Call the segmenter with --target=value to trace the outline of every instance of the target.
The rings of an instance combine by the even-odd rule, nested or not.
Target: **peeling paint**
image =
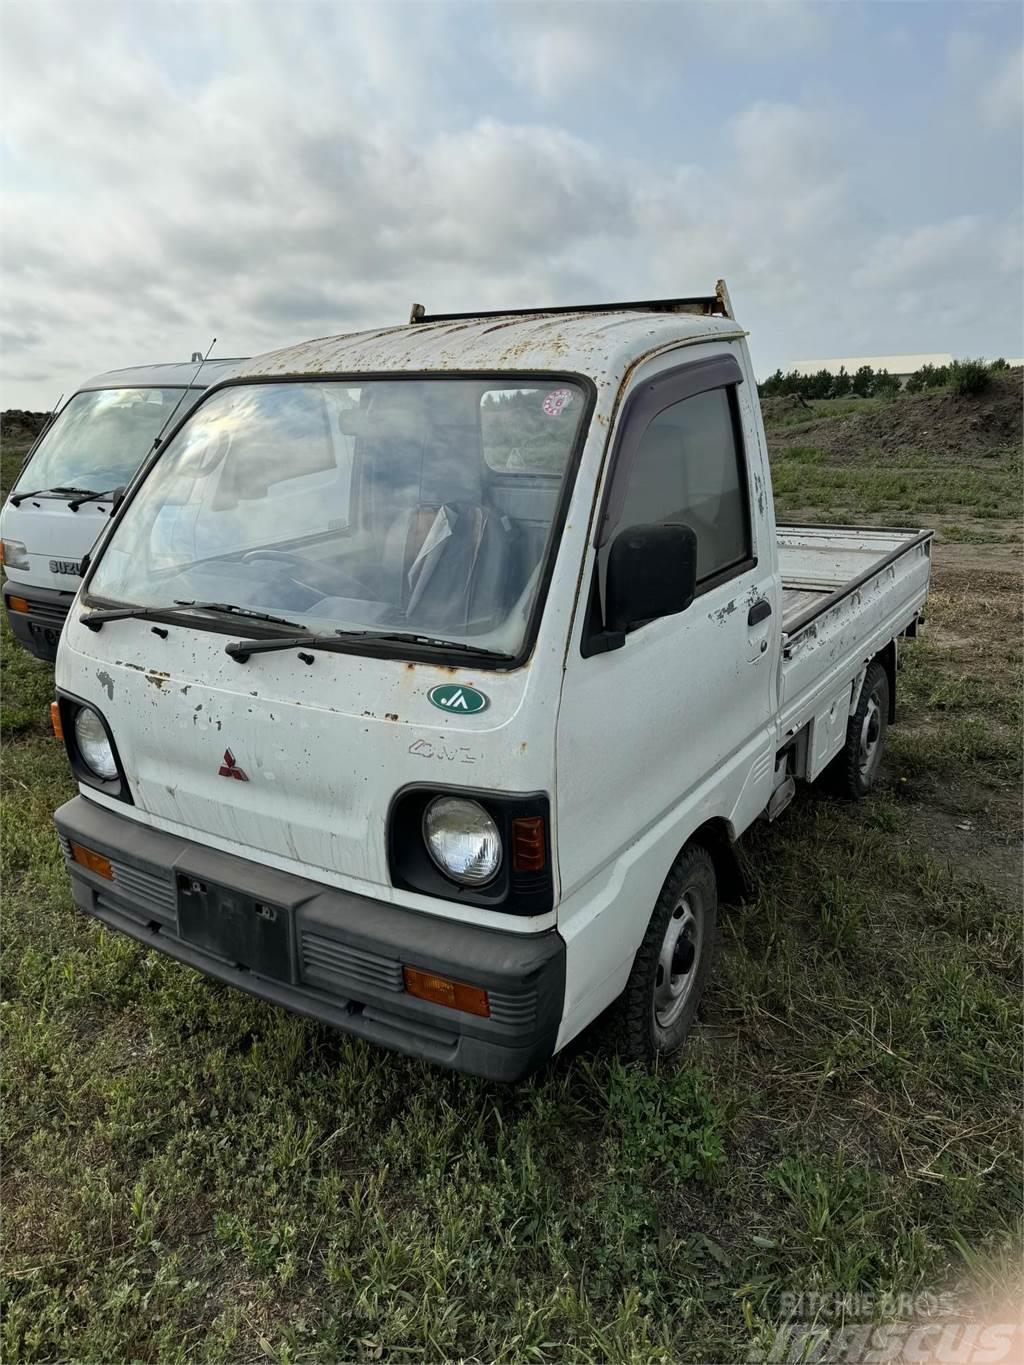
[[[113,699],[114,685],[114,680],[110,674],[104,670],[98,670],[96,674],[97,679],[106,692],[109,701]]]

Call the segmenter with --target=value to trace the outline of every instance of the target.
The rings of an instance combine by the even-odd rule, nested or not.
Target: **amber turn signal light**
[[[72,859],[96,874],[109,880],[114,880],[113,870],[109,859],[77,843],[72,841],[70,847]]]
[[[404,966],[403,974],[406,991],[413,996],[482,1017],[490,1017],[490,1011],[487,992],[481,988],[459,982],[409,966]]]
[[[52,701],[49,707],[51,724],[54,735],[58,740],[64,740],[63,732],[58,701]]]
[[[523,872],[535,872],[544,870],[546,860],[544,820],[541,816],[516,817],[512,821],[512,863],[514,871]]]
[[[28,601],[20,596],[10,596],[8,599],[8,606],[10,610],[19,613],[29,613],[31,609]]]

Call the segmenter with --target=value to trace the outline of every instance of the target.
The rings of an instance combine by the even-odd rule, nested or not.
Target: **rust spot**
[[[146,680],[158,689],[162,689],[165,685],[169,677],[169,673],[159,672],[148,672],[146,675]]]
[[[389,721],[399,721],[399,716],[395,713],[385,713],[385,719]]]

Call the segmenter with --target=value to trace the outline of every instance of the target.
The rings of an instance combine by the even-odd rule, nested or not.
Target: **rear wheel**
[[[614,1042],[624,1060],[650,1063],[679,1049],[690,1032],[711,968],[717,917],[717,886],[713,862],[704,848],[694,845],[686,848],[673,865],[655,907],[645,936],[637,952],[627,986],[613,1010]]]
[[[880,768],[887,735],[890,700],[890,687],[888,675],[882,664],[877,661],[868,666],[857,707],[849,719],[845,746],[834,762],[830,771],[833,786],[839,794],[855,800],[864,798],[875,784]]]

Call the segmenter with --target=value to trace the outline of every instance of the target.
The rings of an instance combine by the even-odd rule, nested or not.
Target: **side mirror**
[[[691,605],[696,592],[697,540],[694,531],[686,524],[651,524],[632,526],[620,532],[611,546],[606,577],[606,629],[611,632],[625,632],[647,621],[681,612]]]

